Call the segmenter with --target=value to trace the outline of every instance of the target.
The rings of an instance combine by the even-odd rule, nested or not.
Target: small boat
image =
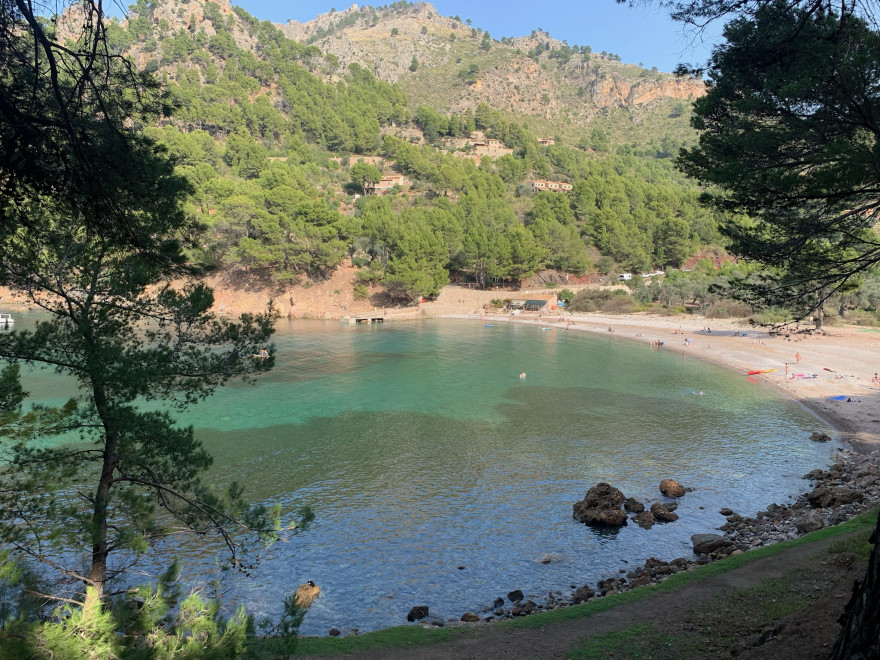
[[[484,327],[490,328],[494,327],[494,324],[484,324]]]
[[[753,375],[765,373],[772,373],[776,371],[776,370],[777,369],[773,368],[771,369],[767,369],[751,370],[747,371],[747,375]]]
[[[5,313],[0,313],[0,329],[8,329],[14,324],[14,320],[11,314]]]

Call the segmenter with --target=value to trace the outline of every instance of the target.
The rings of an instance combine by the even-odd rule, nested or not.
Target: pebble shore
[[[718,528],[720,540],[713,551],[664,561],[651,556],[641,565],[600,580],[596,584],[570,585],[570,591],[548,590],[546,594],[526,593],[516,589],[485,604],[479,612],[467,612],[457,619],[442,620],[431,616],[426,607],[420,624],[431,627],[470,625],[515,618],[592,601],[635,588],[659,583],[677,573],[730,556],[800,537],[828,526],[837,525],[880,505],[880,448],[870,451],[857,451],[845,448],[838,451],[834,457],[835,463],[826,470],[815,470],[803,476],[810,488],[790,504],[772,504],[752,517],[740,515],[729,509],[721,508],[720,513],[726,516],[726,522]]]

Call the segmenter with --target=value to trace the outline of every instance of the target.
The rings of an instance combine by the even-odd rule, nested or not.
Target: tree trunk
[[[92,519],[93,531],[92,559],[89,580],[92,589],[88,591],[85,603],[85,611],[91,611],[90,606],[96,601],[100,601],[103,597],[109,549],[107,538],[107,513],[110,489],[112,482],[115,457],[105,450],[104,462],[100,481],[96,492]]]
[[[118,444],[117,431],[112,421],[103,388],[93,387],[96,409],[103,423],[104,433],[104,448],[102,470],[94,501],[92,519],[92,555],[89,584],[93,588],[87,591],[85,606],[86,613],[97,611],[91,607],[103,598],[107,569],[107,560],[109,553],[107,517],[110,498],[110,490],[114,480],[113,475],[118,460],[117,449]]]
[[[843,626],[828,660],[868,660],[880,658],[880,549],[880,516],[870,540],[874,545],[865,577],[854,584],[852,597],[839,620]]]

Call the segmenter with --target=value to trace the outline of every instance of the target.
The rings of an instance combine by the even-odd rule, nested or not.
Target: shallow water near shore
[[[323,588],[300,629],[303,634],[326,635],[329,628],[371,630],[405,623],[412,605],[429,605],[433,617],[458,619],[466,610],[477,611],[514,588],[541,603],[549,593],[613,576],[653,555],[664,560],[691,555],[690,535],[713,530],[725,521],[717,512],[723,505],[749,516],[773,502],[785,503],[808,487],[801,475],[827,465],[834,446],[809,441],[810,432],[828,429],[802,407],[748,381],[745,376],[694,360],[679,350],[659,350],[609,337],[500,322],[488,327],[479,321],[443,320],[353,327],[336,322],[280,321],[276,338],[276,368],[254,386],[231,385],[178,419],[192,425],[215,458],[211,480],[242,482],[250,499],[282,503],[287,511],[309,503],[318,515],[310,531],[273,547],[248,579],[229,579],[227,597],[245,603],[256,615],[278,615],[284,596],[310,578]],[[678,521],[644,530],[632,524],[616,532],[598,532],[572,520],[572,506],[595,482],[606,481],[645,503],[663,499],[657,485],[667,476],[695,489],[679,500]],[[205,549],[189,556],[207,567],[212,560]]]

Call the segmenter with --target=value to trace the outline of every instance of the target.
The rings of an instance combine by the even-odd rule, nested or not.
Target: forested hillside
[[[201,266],[248,270],[283,282],[325,277],[346,258],[363,268],[363,283],[382,283],[401,301],[435,294],[452,276],[478,282],[515,283],[547,268],[578,274],[679,266],[702,248],[722,244],[714,218],[697,204],[698,189],[674,169],[672,159],[682,142],[665,129],[686,120],[687,109],[680,100],[643,141],[625,142],[619,132],[596,125],[583,129],[579,141],[530,130],[529,102],[517,113],[482,102],[451,112],[411,101],[399,85],[380,80],[361,62],[342,64],[335,54],[287,38],[279,27],[224,3],[178,0],[155,2],[139,0],[126,19],[110,25],[111,46],[164,80],[176,110],[159,125],[142,127],[146,134],[167,146],[193,187],[186,211],[203,222],[203,232],[193,238],[191,259]],[[387,8],[365,8],[371,24],[423,16],[425,6],[399,2]],[[543,48],[524,55],[539,66],[564,59],[557,50]],[[570,186],[570,192],[535,191],[535,180]],[[475,49],[507,46],[483,33]],[[477,74],[480,65],[461,60],[461,78]],[[566,62],[590,54],[584,47],[570,48]],[[585,99],[583,114],[595,113],[596,104]],[[668,97],[655,105],[669,108]]]

